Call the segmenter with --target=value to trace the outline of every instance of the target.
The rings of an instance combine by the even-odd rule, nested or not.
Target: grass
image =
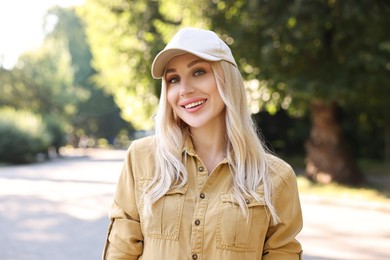
[[[302,176],[298,176],[298,186],[300,194],[313,194],[322,197],[341,199],[347,199],[360,200],[382,202],[386,203],[390,203],[390,193],[388,190],[384,189],[371,185],[367,185],[358,187],[354,187],[346,186],[334,183],[326,184],[311,183],[306,177]]]
[[[324,184],[314,183],[308,180],[304,175],[305,164],[303,157],[285,158],[285,160],[291,164],[295,170],[298,176],[298,186],[300,194],[308,194],[326,198],[342,199],[372,202],[381,202],[390,204],[390,162],[384,162],[369,160],[361,160],[357,163],[367,179],[367,183],[357,187],[341,185],[336,183]]]

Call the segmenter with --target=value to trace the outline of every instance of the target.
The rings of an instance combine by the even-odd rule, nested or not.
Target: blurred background
[[[303,201],[333,201],[342,198],[348,200],[342,206],[360,204],[365,208],[379,204],[380,212],[389,214],[390,178],[390,36],[388,28],[390,24],[390,2],[386,0],[369,1],[313,0],[276,1],[258,0],[181,0],[109,0],[38,1],[17,0],[0,3],[0,178],[7,176],[8,181],[18,174],[25,179],[25,172],[45,163],[51,167],[69,167],[63,164],[67,159],[82,158],[96,164],[96,153],[100,161],[112,151],[119,164],[123,152],[132,140],[153,133],[153,117],[158,104],[160,81],[151,78],[150,69],[154,57],[166,44],[178,29],[189,26],[215,30],[231,48],[245,80],[250,110],[269,148],[292,165],[296,171]],[[354,259],[358,258],[328,258],[321,253],[316,259]],[[390,256],[378,253],[378,257],[360,259],[385,259]],[[1,210],[10,212],[12,205],[4,206]],[[109,182],[112,186],[117,174]],[[389,232],[381,237],[389,237]]]

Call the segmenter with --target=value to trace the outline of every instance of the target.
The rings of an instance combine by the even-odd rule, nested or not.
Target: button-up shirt
[[[269,166],[269,173],[272,179],[272,190],[271,199],[281,222],[275,226],[271,224],[270,214],[264,202],[259,202],[250,197],[246,198],[248,216],[244,216],[237,202],[232,195],[232,187],[233,183],[231,169],[225,159],[210,173],[195,151],[189,138],[183,149],[183,161],[188,172],[188,181],[183,187],[170,189],[165,195],[152,205],[152,213],[144,215],[142,193],[155,174],[155,152],[154,137],[148,137],[134,141],[128,150],[123,169],[118,182],[113,204],[110,210],[110,218],[111,222],[102,259],[138,259],[151,260],[192,259],[217,260],[292,259],[301,259],[301,245],[295,238],[302,228],[302,218],[295,174],[289,165],[275,156],[267,155]],[[258,194],[264,198],[264,192],[261,185],[257,190]]]

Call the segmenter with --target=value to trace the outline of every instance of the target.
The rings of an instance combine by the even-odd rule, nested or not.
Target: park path
[[[108,223],[107,214],[115,188],[115,184],[121,169],[125,151],[106,151],[98,150],[86,155],[82,153],[46,162],[29,165],[0,167],[0,259],[5,260],[91,260],[100,259]],[[304,249],[303,260],[369,260],[390,259],[390,211],[385,208],[368,207],[354,203],[334,203],[330,200],[325,201],[309,195],[301,195],[304,218],[304,228],[298,239],[302,242]]]

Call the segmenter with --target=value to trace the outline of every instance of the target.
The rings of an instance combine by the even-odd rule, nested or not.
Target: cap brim
[[[203,59],[210,61],[218,61],[222,60],[221,58],[200,52],[189,50],[177,48],[173,48],[175,49],[169,49],[161,51],[155,58],[152,64],[152,70],[151,68],[152,76],[153,78],[157,79],[162,78],[165,70],[166,65],[168,64],[171,59],[177,56],[182,55],[188,53],[190,53]]]

